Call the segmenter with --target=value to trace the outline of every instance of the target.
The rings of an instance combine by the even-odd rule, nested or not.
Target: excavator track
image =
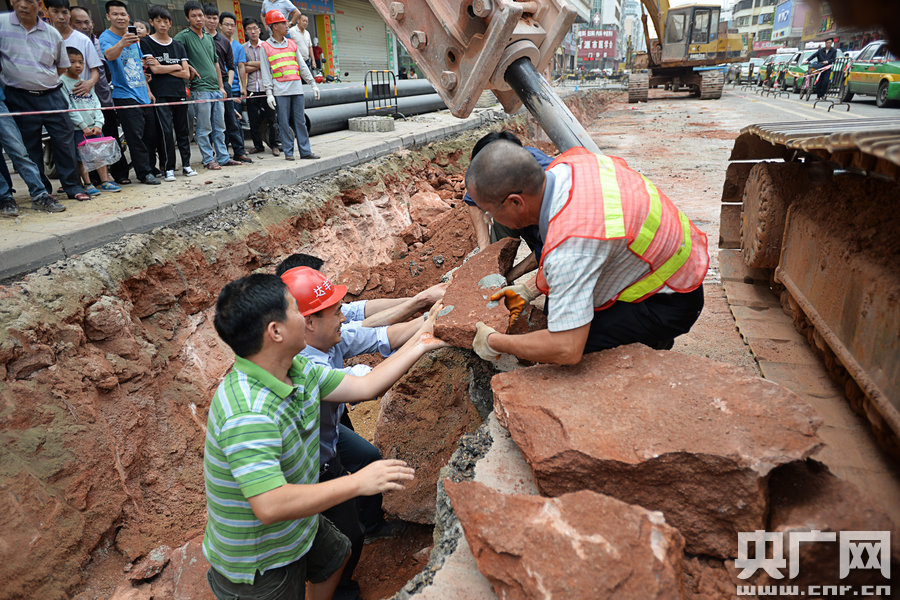
[[[701,79],[700,90],[699,99],[717,99],[721,98],[724,85],[724,74],[719,68],[714,70],[704,71],[700,73]]]
[[[890,454],[900,460],[900,340],[895,333],[900,330],[900,276],[893,261],[900,245],[900,118],[792,122],[752,125],[742,130],[729,159],[736,162],[729,165],[722,201],[720,247],[741,248],[746,265],[769,270],[774,286],[782,289],[781,303],[824,362],[833,379],[842,387],[851,407],[867,419],[879,444]]]
[[[633,73],[629,75],[628,88],[628,103],[644,102],[648,101],[649,87],[649,73]]]

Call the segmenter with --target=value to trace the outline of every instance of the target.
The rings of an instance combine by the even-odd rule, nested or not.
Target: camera
[[[137,30],[136,26],[132,25],[129,25],[127,28],[127,32],[133,34],[137,35]]]

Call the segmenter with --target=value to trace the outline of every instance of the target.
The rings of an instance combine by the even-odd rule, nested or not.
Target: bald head
[[[508,195],[516,193],[531,196],[540,195],[545,177],[543,169],[531,153],[524,148],[506,140],[499,140],[486,145],[472,160],[466,174],[466,185],[471,196],[480,205],[501,203]]]

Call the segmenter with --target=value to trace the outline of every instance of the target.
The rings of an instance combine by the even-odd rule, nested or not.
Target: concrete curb
[[[202,190],[191,196],[160,205],[145,207],[123,214],[87,219],[66,220],[62,227],[52,228],[48,231],[35,231],[26,227],[0,246],[0,281],[27,273],[47,264],[79,254],[120,238],[126,234],[146,232],[158,227],[168,226],[204,215],[218,208],[234,205],[261,188],[268,186],[293,185],[301,181],[367,162],[406,148],[414,148],[511,117],[495,109],[478,113],[449,125],[434,127],[428,122],[422,124],[423,131],[399,132],[372,142],[365,140],[370,134],[360,133],[360,147],[315,161],[298,161],[287,168],[277,168],[257,175],[251,179],[214,192]]]

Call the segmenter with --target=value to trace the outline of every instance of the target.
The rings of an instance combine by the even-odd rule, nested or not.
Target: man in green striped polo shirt
[[[432,336],[433,318],[407,344],[363,377],[356,377],[313,364],[297,354],[305,347],[305,322],[294,299],[278,276],[257,273],[225,285],[218,298],[214,323],[217,333],[237,355],[233,369],[225,376],[210,404],[204,461],[208,519],[202,550],[212,567],[207,575],[216,598],[265,598],[269,600],[304,598],[307,580],[310,598],[331,598],[350,551],[349,541],[319,512],[355,497],[403,489],[403,482],[413,479],[413,470],[400,460],[380,460],[352,474],[319,484],[319,401],[348,402],[366,400],[387,390],[424,352],[447,345]]]

